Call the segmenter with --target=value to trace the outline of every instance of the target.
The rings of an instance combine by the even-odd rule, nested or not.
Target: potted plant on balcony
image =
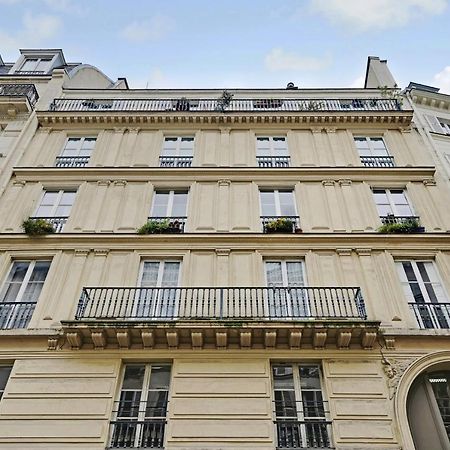
[[[226,90],[224,90],[221,95],[217,100],[217,103],[216,110],[221,112],[225,112],[226,108],[228,108],[231,103],[233,96],[233,94],[232,94]]]
[[[425,231],[424,227],[421,227],[417,219],[413,219],[402,222],[389,222],[384,224],[377,229],[378,233],[395,234],[403,234],[420,233]]]
[[[270,221],[265,224],[264,229],[266,233],[288,233],[297,232],[295,228],[295,223],[291,220],[286,218],[280,217],[282,218],[275,219]]]
[[[141,227],[137,230],[137,234],[174,234],[181,233],[182,229],[181,226],[181,222],[177,220],[172,221],[169,219],[164,220],[149,220]]]
[[[25,233],[30,236],[40,236],[55,233],[55,229],[51,223],[44,219],[34,218],[28,218],[22,222],[22,227]]]

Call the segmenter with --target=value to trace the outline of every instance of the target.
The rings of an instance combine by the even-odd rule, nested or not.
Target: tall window
[[[396,261],[397,270],[409,305],[414,314],[417,321],[421,328],[450,328],[450,310],[448,302],[448,297],[443,287],[433,261],[419,261],[412,260],[408,261]]]
[[[267,286],[274,289],[268,289],[269,311],[270,317],[288,318],[305,317],[309,317],[309,308],[307,295],[303,288],[305,285],[304,262],[299,260],[295,261],[281,260],[276,261],[270,260],[266,260],[265,265]]]
[[[256,142],[256,156],[259,167],[288,167],[290,163],[290,160],[286,137],[273,137],[257,137]]]
[[[194,136],[179,136],[177,137],[165,137],[163,147],[160,158],[160,167],[190,167],[192,163],[194,147]]]
[[[127,364],[125,368],[120,396],[115,409],[113,421],[111,421],[111,430],[110,447],[115,448],[164,448],[164,443],[171,370],[170,365],[160,364]]]
[[[19,70],[19,72],[27,72],[42,73],[46,73],[49,71],[52,58],[27,58],[22,65]]]
[[[61,153],[57,158],[55,163],[56,167],[84,167],[88,163],[96,143],[96,137],[69,137]]]
[[[2,399],[7,383],[9,379],[12,368],[12,366],[8,365],[0,365],[0,400]]]
[[[283,230],[292,232],[299,227],[299,219],[297,213],[295,202],[294,193],[292,189],[277,189],[275,190],[260,190],[261,215],[261,219],[264,232],[269,232],[270,228],[273,224],[282,226],[287,225],[289,229]],[[277,220],[282,218],[285,220]]]
[[[320,369],[318,365],[312,364],[277,364],[272,367],[274,398],[274,405],[277,440],[277,448],[331,448],[331,424],[327,419],[328,412],[322,395]]]
[[[46,190],[43,195],[40,204],[37,209],[35,214],[35,218],[43,218],[52,223],[56,232],[61,232],[69,216],[76,194],[75,190],[66,191],[64,190]]]
[[[31,261],[14,261],[9,273],[0,292],[0,328],[6,329],[11,328],[26,328],[32,315],[47,275],[50,265],[50,260],[35,260]]]
[[[180,233],[184,231],[185,224],[187,219],[186,214],[188,194],[188,191],[184,190],[180,191],[170,190],[159,190],[155,191],[150,215],[149,220],[153,222],[157,222],[167,227],[169,232],[176,232]]]
[[[149,318],[175,318],[178,309],[177,300],[178,300],[177,289],[179,283],[180,261],[143,261],[140,278],[140,286],[139,293],[135,301],[135,313],[136,317]]]
[[[367,167],[391,167],[395,166],[393,157],[389,153],[384,141],[382,137],[355,137],[354,139],[360,158],[362,164]]]
[[[413,210],[408,200],[405,189],[373,189],[373,195],[377,208],[380,217],[383,222],[388,222],[394,218],[411,218],[415,217]]]

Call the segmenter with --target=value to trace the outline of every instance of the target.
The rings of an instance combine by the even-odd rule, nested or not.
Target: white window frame
[[[177,193],[181,193],[186,194],[185,216],[181,217],[187,217],[188,206],[189,200],[189,189],[173,189],[169,190],[163,189],[155,189],[153,196],[149,219],[153,217],[179,217],[177,216],[173,216],[172,214],[174,198]],[[169,193],[169,196],[166,209],[166,216],[154,216],[153,213],[154,208],[156,199],[156,197],[159,192],[164,193]]]
[[[372,193],[377,190],[383,190],[388,198],[389,205],[392,211],[393,217],[415,217],[416,215],[415,211],[407,193],[407,189],[403,188],[384,188],[372,187]],[[391,191],[394,190],[402,190],[405,197],[408,205],[411,211],[411,216],[402,216],[398,213],[397,208],[397,204],[393,203]],[[374,196],[374,201],[377,208],[378,213],[378,203],[376,203]],[[385,217],[384,215],[379,217]]]
[[[193,157],[195,146],[195,135],[185,135],[173,136],[168,135],[164,136],[163,144],[161,152],[161,156],[164,157],[175,157],[173,158],[182,157]],[[188,138],[192,139],[192,154],[189,155],[181,154],[181,143],[183,138]],[[166,139],[173,139],[175,138],[177,139],[176,144],[175,151],[174,149],[175,154],[173,155],[165,155],[164,153],[165,149],[165,145]]]
[[[276,215],[267,217],[286,217],[283,215],[281,215],[281,210],[279,194],[281,192],[291,192],[292,196],[293,203],[295,214],[293,215],[297,217],[299,216],[297,208],[296,201],[295,190],[290,188],[282,189],[284,188],[274,189],[268,189],[260,188],[258,193],[265,192],[270,192],[274,194]],[[260,206],[261,216],[266,216],[263,213],[263,206],[261,200],[261,195],[259,195]]]
[[[64,157],[71,158],[75,158],[79,157],[79,155],[83,147],[83,145],[86,139],[94,139],[96,144],[97,138],[96,136],[70,136],[68,137],[67,137],[64,145],[59,156]],[[77,153],[75,156],[64,156],[64,153],[66,149],[68,142],[72,139],[79,139],[79,144],[76,149]],[[95,144],[94,146],[91,150],[90,155],[84,157],[90,158],[94,149],[95,149]]]
[[[36,56],[28,55],[30,56],[25,56],[23,61],[20,65],[20,67],[16,70],[19,72],[33,72],[47,74],[50,70],[52,66],[54,60],[54,56],[48,57],[50,56]],[[31,61],[32,60],[36,60],[36,62],[35,66],[33,70],[30,70],[24,71],[23,68],[27,62]],[[42,61],[43,60],[49,60],[48,63],[48,67],[44,70],[36,70],[39,65]]]
[[[152,367],[155,366],[170,366],[170,374],[167,398],[166,413],[165,419],[167,420],[168,414],[168,410],[171,392],[171,383],[173,371],[173,365],[169,363],[135,363],[130,363],[124,364],[122,368],[120,388],[117,396],[116,397],[119,405],[122,392],[124,391],[123,386],[125,379],[126,366],[137,366],[144,365],[145,369],[141,392],[141,398],[138,410],[138,415],[136,419],[136,422],[145,421],[147,402],[148,394],[150,391],[150,383]],[[139,426],[135,434],[134,446],[129,448],[140,448],[139,443],[140,439]],[[167,427],[164,436],[163,448],[165,448],[165,444],[167,439]],[[116,410],[113,420],[117,421],[120,416]],[[134,389],[126,389],[126,391],[137,391]],[[111,441],[112,436],[109,436],[109,440]]]
[[[181,269],[182,261],[175,259],[152,259],[146,258],[141,260],[139,275],[138,279],[139,287],[145,287],[141,285],[144,271],[144,266],[146,262],[155,263],[159,263],[157,281],[155,287],[162,287],[162,281],[164,272],[165,264],[168,263],[178,263],[179,270],[178,271],[178,276],[176,285],[172,287],[179,287],[180,283],[181,273]]]
[[[44,259],[28,260],[16,259],[11,262],[9,269],[5,277],[1,286],[3,291],[5,286],[8,281],[8,278],[15,263],[29,263],[27,270],[16,297],[14,303],[22,303],[22,299],[25,291],[27,287],[35,266],[37,262],[49,262],[49,271],[51,264],[51,259]],[[38,297],[35,303],[37,303],[40,297]],[[45,284],[45,279],[44,281],[42,284]]]
[[[286,416],[282,417],[276,415],[276,407],[274,410],[275,420],[279,419],[281,420],[292,419],[302,422],[308,419],[330,421],[330,414],[326,405],[328,404],[325,389],[324,377],[321,365],[317,363],[310,362],[286,362],[271,362],[271,373],[272,393],[274,404],[275,406],[275,382],[273,376],[273,371],[274,367],[286,367],[291,366],[293,374],[294,394],[296,403],[297,417],[291,416]],[[303,404],[303,400],[301,384],[300,369],[302,367],[314,367],[318,368],[319,373],[320,389],[324,411],[324,415],[320,417],[305,417],[305,408]],[[300,426],[302,442],[306,443],[307,439],[306,426]],[[332,442],[331,427],[327,427],[328,437],[330,443]],[[301,404],[301,408],[297,406]]]
[[[43,193],[41,195],[40,201],[35,211],[35,217],[63,217],[68,218],[70,214],[66,216],[55,216],[55,213],[57,209],[60,205],[61,200],[64,193],[73,192],[74,192],[76,196],[77,191],[76,189],[44,189]],[[50,193],[51,192],[56,192],[59,194],[58,195],[54,204],[53,203],[51,214],[47,216],[37,216],[39,209],[42,205],[42,202],[44,198],[46,193]],[[73,205],[76,199],[76,197],[75,197],[73,202],[71,206],[71,210],[73,207]]]
[[[281,263],[282,283],[282,287],[290,287],[288,279],[287,267],[287,263],[300,263],[301,267],[303,282],[303,287],[307,286],[306,278],[305,259],[281,259],[265,258],[264,261],[264,271],[266,286],[270,287],[269,286],[267,276],[266,263]]]
[[[368,144],[369,151],[370,153],[370,157],[385,157],[392,156],[390,153],[385,140],[383,136],[365,136],[355,135],[353,136],[354,140],[354,143],[360,157],[364,157],[364,155],[361,155],[359,151],[360,150],[355,142],[360,139],[365,139]],[[373,154],[375,153],[375,150],[372,139],[381,139],[384,145],[384,147],[386,151],[386,155],[382,156]]]
[[[284,157],[289,158],[290,156],[288,144],[287,137],[282,135],[278,136],[274,136],[260,135],[261,136],[256,136],[256,156],[259,157],[265,157],[269,158],[278,157]],[[259,149],[258,145],[259,139],[269,139],[269,155],[262,155],[258,154]],[[275,151],[274,139],[284,139],[284,141],[286,145],[286,154],[279,154],[279,152]]]

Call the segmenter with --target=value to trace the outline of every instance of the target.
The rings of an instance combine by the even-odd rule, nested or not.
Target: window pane
[[[186,210],[187,198],[188,194],[186,193],[175,193],[174,196],[171,214],[169,215],[176,217],[182,217],[186,215]]]
[[[153,365],[151,369],[150,385],[149,386],[150,389],[169,389],[171,367],[166,365],[158,366]]]
[[[5,388],[11,372],[12,368],[11,366],[0,366],[0,391],[4,391]]]
[[[154,217],[166,217],[167,213],[167,209],[169,198],[169,193],[167,192],[156,192],[155,195],[152,213],[153,218]]]
[[[293,390],[294,388],[293,371],[292,366],[286,366],[273,366],[272,370],[273,374],[274,388],[276,390],[285,390],[289,389]]]
[[[160,417],[165,417],[167,412],[168,394],[168,390],[162,390],[158,391],[152,390],[148,392],[147,398],[147,402],[145,414],[145,418]],[[153,366],[152,371],[153,373]]]
[[[165,262],[164,264],[162,280],[162,287],[172,287],[178,285],[178,281],[180,262]]]
[[[302,263],[300,262],[286,262],[287,273],[288,283],[289,286],[303,286],[304,284],[303,276]]]
[[[285,216],[295,216],[296,214],[294,203],[293,191],[280,191],[279,193],[280,205],[280,215]]]
[[[92,150],[95,146],[96,142],[96,138],[85,138],[82,147],[84,149],[88,149]]]
[[[282,275],[281,262],[266,262],[265,267],[266,265],[266,271],[267,283],[269,287],[272,286],[282,286],[283,282],[282,279]]]
[[[37,63],[38,61],[39,60],[30,58],[31,59],[26,59],[26,60],[20,69],[20,71],[35,71],[36,69]]]
[[[125,370],[125,374],[123,384],[123,389],[127,389],[138,390],[142,389],[144,376],[145,372],[145,365],[127,365]]]
[[[59,193],[55,191],[46,191],[43,196],[43,197],[41,201],[41,206],[48,205],[54,205],[56,202],[59,195]]]
[[[34,268],[30,277],[30,282],[41,282],[45,281],[50,265],[50,261],[36,261]]]
[[[321,389],[320,380],[320,374],[319,367],[315,366],[303,366],[299,368],[301,388],[304,389]]]
[[[14,262],[9,275],[8,277],[8,281],[18,282],[22,282],[24,278],[30,264],[30,262],[21,261],[17,261],[15,262]]]
[[[260,194],[262,215],[265,216],[276,216],[275,199],[274,192],[266,191],[261,191]]]
[[[355,143],[358,150],[363,149],[369,149],[369,145],[366,139],[367,138],[357,137],[355,138],[354,139]]]
[[[143,266],[143,270],[141,282],[141,287],[155,287],[157,283],[159,267],[160,263],[158,262],[145,261]]]

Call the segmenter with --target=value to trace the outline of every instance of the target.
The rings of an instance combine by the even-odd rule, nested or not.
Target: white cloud
[[[84,8],[81,4],[77,4],[70,0],[45,0],[45,2],[49,8],[53,9],[60,12],[81,15],[87,13],[88,9],[85,5]]]
[[[287,52],[281,48],[273,48],[265,57],[265,66],[271,71],[317,71],[328,67],[331,63],[331,56],[321,57],[302,56],[292,52]]]
[[[434,81],[435,83],[442,93],[450,94],[450,66],[446,66],[441,72],[437,73],[434,77]]]
[[[381,29],[402,26],[414,19],[422,17],[424,15],[435,15],[444,12],[448,4],[448,0],[310,0],[310,9],[314,12],[322,14],[331,21],[336,23],[340,23],[348,27],[355,31],[365,31],[371,29]]]
[[[157,15],[148,20],[136,21],[131,22],[120,31],[120,35],[125,39],[132,42],[136,42],[155,41],[160,39],[167,35],[172,30],[174,26],[172,19],[166,16],[161,15]]]
[[[364,86],[365,79],[365,75],[361,75],[352,82],[348,87],[353,88],[363,88]]]
[[[22,19],[22,28],[15,33],[11,33],[9,34],[3,31],[0,31],[0,37],[1,47],[5,52],[10,51],[17,51],[18,48],[31,47],[37,47],[41,45],[47,40],[56,36],[59,31],[62,27],[62,21],[57,17],[52,15],[42,14],[33,15],[32,13],[26,12]]]

